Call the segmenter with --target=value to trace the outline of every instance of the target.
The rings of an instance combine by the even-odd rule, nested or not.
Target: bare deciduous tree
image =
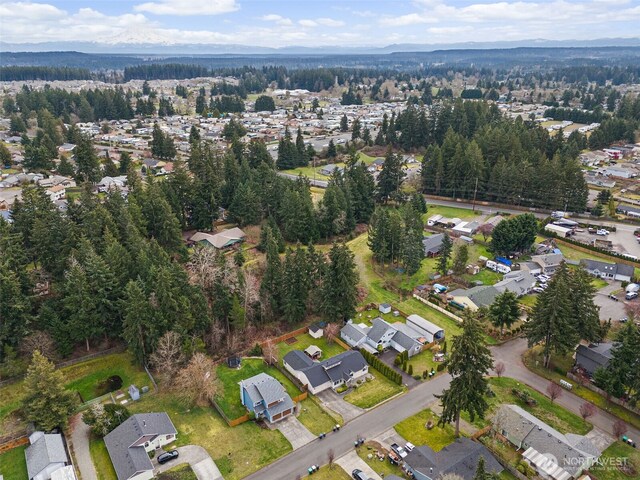
[[[158,342],[158,346],[150,358],[151,363],[161,377],[169,383],[173,378],[175,373],[183,364],[185,360],[184,354],[182,350],[182,340],[179,334],[170,330],[164,334]]]
[[[326,338],[328,343],[333,343],[337,337],[339,333],[340,329],[339,325],[336,323],[328,323],[324,328],[324,335]]]
[[[207,405],[214,397],[217,390],[216,367],[212,360],[204,354],[199,352],[194,354],[188,364],[178,372],[174,384],[174,388],[181,400],[190,405]]]
[[[263,353],[264,361],[269,365],[277,365],[279,358],[278,350],[276,346],[271,340],[265,343],[263,349]]]
[[[619,439],[627,432],[628,428],[624,421],[623,421],[619,419],[614,422],[613,427],[613,432],[616,438]]]
[[[495,364],[494,369],[494,370],[496,374],[499,378],[503,375],[506,369],[505,365],[503,362],[499,362]]]
[[[547,387],[546,391],[552,402],[552,403],[562,395],[562,387],[556,383],[551,381]]]
[[[486,242],[488,238],[492,233],[495,225],[488,223],[482,225],[478,228],[478,232],[482,234],[485,242]]]
[[[333,464],[335,457],[335,453],[333,449],[329,449],[327,453],[328,464],[328,468],[333,469]]]
[[[25,337],[20,344],[20,349],[22,353],[30,357],[36,349],[45,357],[51,361],[54,361],[57,357],[54,340],[47,332],[39,331],[35,331],[35,332]]]
[[[583,402],[579,408],[579,410],[581,417],[585,420],[590,417],[596,414],[597,412],[597,408],[592,404],[588,402]]]

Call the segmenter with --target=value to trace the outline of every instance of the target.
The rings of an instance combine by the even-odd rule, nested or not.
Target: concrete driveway
[[[79,413],[70,419],[70,424],[71,432],[70,439],[76,462],[83,480],[97,480],[97,475],[90,453],[89,444],[89,440],[91,432],[90,427],[83,422],[81,413]]]
[[[316,439],[316,436],[309,431],[295,416],[290,416],[276,423],[275,426],[287,439],[291,443],[293,450],[295,450],[307,444]]]
[[[361,459],[355,451],[351,451],[337,460],[335,462],[347,472],[351,477],[351,473],[354,469],[358,469],[364,472],[370,479],[377,480],[382,480],[380,475],[375,472],[365,461]]]
[[[625,309],[624,291],[621,286],[621,282],[612,282],[608,285],[600,289],[594,297],[594,304],[600,307],[600,320],[606,320],[611,319],[614,324],[622,318],[626,316]],[[621,290],[623,293],[617,296],[619,298],[618,302],[608,297],[610,293]]]
[[[339,395],[330,389],[320,392],[317,396],[325,407],[342,416],[344,423],[347,423],[362,414],[364,410],[347,402]]]
[[[177,460],[166,463],[162,465],[158,464],[155,458],[152,461],[154,468],[154,475],[158,474],[185,463],[189,464],[199,480],[224,480],[219,470],[208,453],[203,447],[195,445],[189,445],[178,447],[179,456]]]

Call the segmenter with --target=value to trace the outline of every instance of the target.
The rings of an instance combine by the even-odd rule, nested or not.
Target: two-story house
[[[249,412],[253,412],[257,418],[263,418],[270,423],[279,421],[294,413],[294,403],[280,382],[263,372],[248,379],[239,382],[241,399],[242,403]]]
[[[307,386],[309,392],[316,394],[329,388],[335,389],[343,385],[350,386],[368,373],[368,365],[361,353],[353,350],[347,351],[320,362],[315,362],[307,355],[299,350],[293,350],[285,355],[283,362],[284,367],[302,383]]]
[[[177,431],[166,412],[155,413],[137,414],[132,416],[104,437],[105,444],[115,470],[118,480],[148,480],[153,478],[153,467],[148,452],[158,449],[176,440]]]

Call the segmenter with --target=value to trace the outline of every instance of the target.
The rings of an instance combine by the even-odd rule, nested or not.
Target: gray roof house
[[[380,317],[374,318],[371,327],[353,324],[350,320],[341,330],[341,338],[352,347],[357,348],[362,348],[372,353],[377,353],[381,350],[392,348],[400,353],[407,351],[410,358],[411,357],[422,351],[423,345],[433,342],[433,336],[416,328],[409,321],[410,316],[407,320],[406,324],[399,322],[390,324]],[[441,335],[444,336],[443,330]]]
[[[263,418],[270,423],[278,421],[294,413],[294,405],[293,401],[280,382],[266,373],[260,373],[239,383],[242,403],[248,410],[256,415],[256,418]]]
[[[153,466],[149,457],[148,452],[158,449],[174,441],[178,432],[166,412],[155,413],[135,414],[128,419],[103,438],[115,470],[118,480],[147,480],[153,478]]]
[[[481,285],[467,289],[457,289],[447,294],[452,297],[454,301],[474,311],[484,306],[488,307],[493,303],[495,299],[501,292],[494,286]]]
[[[504,275],[503,280],[495,284],[494,287],[501,293],[508,291],[512,292],[519,297],[530,293],[536,284],[536,278],[530,273],[526,271],[514,271]]]
[[[335,389],[343,385],[349,386],[368,373],[368,365],[361,353],[352,349],[320,362],[314,361],[301,350],[292,350],[283,357],[283,365],[290,373],[306,386],[313,395],[330,388]]]
[[[436,234],[429,237],[424,238],[422,241],[425,254],[428,257],[433,257],[438,255],[440,251],[444,237],[444,233],[439,233],[441,234]]]
[[[504,469],[485,446],[468,438],[460,438],[438,452],[434,452],[429,446],[419,446],[415,448],[404,457],[405,468],[417,480],[436,480],[447,474],[455,474],[466,480],[473,479],[480,457],[484,458],[486,471],[498,474]]]
[[[580,263],[589,273],[600,278],[612,280],[630,282],[634,274],[634,268],[633,266],[621,263],[609,263],[597,260],[581,259]]]
[[[36,431],[29,436],[30,444],[25,451],[25,457],[27,466],[28,480],[49,480],[54,472],[70,464],[61,434],[46,434],[41,431]]]
[[[495,430],[519,449],[523,449],[523,458],[544,478],[556,480],[568,480],[579,477],[581,473],[589,468],[597,461],[601,453],[587,437],[570,433],[565,435],[559,432],[518,406],[510,404],[500,407],[493,420]]]
[[[531,261],[539,265],[541,270],[541,273],[545,274],[554,273],[555,271],[565,259],[561,253],[548,253],[550,254],[537,255],[531,256]]]
[[[576,365],[582,368],[592,376],[599,367],[606,368],[613,356],[612,351],[614,344],[610,342],[606,342],[604,343],[585,345],[580,344],[576,350]]]

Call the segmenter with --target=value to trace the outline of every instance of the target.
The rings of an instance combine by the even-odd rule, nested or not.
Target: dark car
[[[352,472],[352,476],[354,480],[369,480],[367,475],[365,473],[358,469],[354,469]]]
[[[161,454],[157,457],[157,460],[159,464],[163,464],[168,462],[176,458],[178,458],[179,454],[180,453],[176,450],[170,450],[172,451],[165,452]]]

